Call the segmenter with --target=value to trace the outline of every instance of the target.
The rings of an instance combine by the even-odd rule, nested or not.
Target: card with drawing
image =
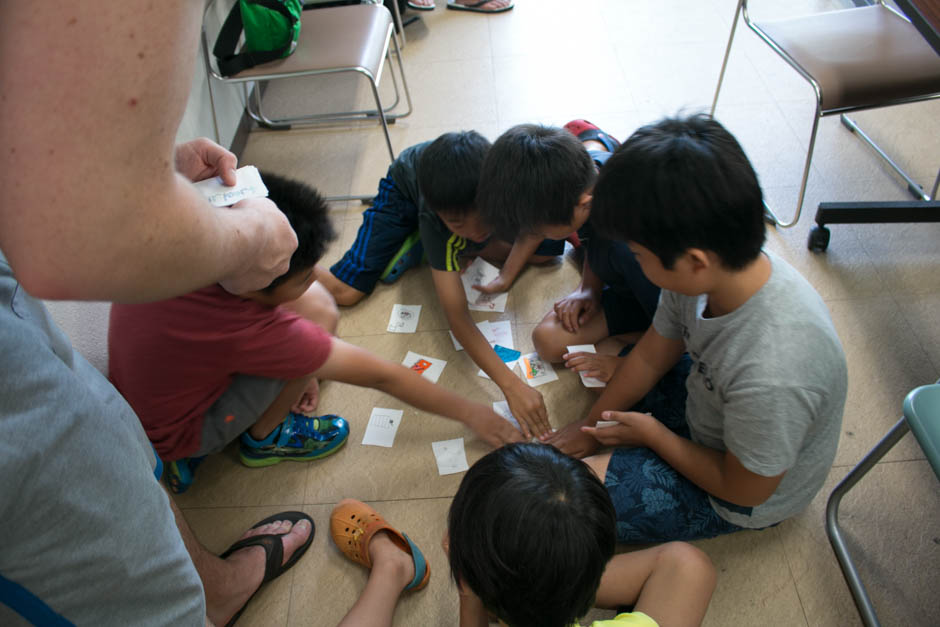
[[[463,472],[469,469],[465,453],[464,440],[462,437],[451,440],[432,442],[432,449],[434,453],[440,475],[445,475]]]
[[[593,388],[598,387],[606,387],[606,383],[593,377],[588,377],[582,372],[578,372],[582,382],[585,387]],[[585,345],[577,345],[567,346],[568,353],[579,352],[596,353],[596,349],[593,345],[587,344]]]
[[[522,356],[520,363],[526,382],[532,387],[536,387],[545,383],[557,380],[557,375],[551,365],[540,358],[537,353],[535,352]]]
[[[421,310],[421,305],[410,305],[394,304],[387,329],[388,332],[399,333],[415,333],[417,326]]]
[[[267,197],[268,191],[260,176],[259,170],[255,166],[247,165],[236,170],[237,185],[231,187],[224,185],[220,177],[214,177],[193,184],[213,206],[220,207],[230,206],[246,198]]]
[[[403,410],[381,408],[375,407],[372,411],[363,437],[362,444],[367,445],[386,447],[392,447],[394,442],[395,437],[403,415]]]
[[[409,351],[401,364],[416,371],[426,378],[436,384],[447,362],[443,360],[425,356]]]
[[[495,294],[485,294],[473,288],[472,285],[486,285],[495,279],[499,274],[499,269],[478,256],[466,269],[461,276],[468,304],[468,308],[475,311],[504,312],[508,296],[507,292]]]

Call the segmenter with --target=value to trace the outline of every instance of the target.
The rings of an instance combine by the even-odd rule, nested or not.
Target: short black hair
[[[532,124],[521,124],[508,129],[494,143],[483,165],[476,202],[482,217],[502,237],[511,241],[519,234],[528,234],[545,225],[563,225],[571,223],[581,195],[592,187],[596,177],[595,165],[581,141],[566,129]]]
[[[684,118],[667,118],[639,129],[611,156],[601,169],[594,191],[591,219],[601,232],[644,246],[657,255],[664,267],[670,270],[686,249],[695,248],[714,252],[727,269],[740,270],[757,258],[765,241],[763,196],[756,174],[740,144],[719,122],[703,113]]]
[[[486,608],[512,627],[568,627],[591,609],[601,577],[615,550],[616,537],[614,508],[605,488],[587,465],[547,445],[517,442],[492,451],[473,465],[463,479],[450,508],[448,524],[449,557],[452,576],[456,582],[463,582],[479,597]]]
[[[324,253],[329,243],[335,239],[336,233],[329,216],[329,209],[325,200],[315,188],[305,183],[261,170],[261,178],[268,190],[270,198],[287,217],[297,237],[298,245],[291,258],[288,271],[274,280],[264,291],[270,292],[290,278],[314,267]]]
[[[425,202],[433,211],[461,217],[475,210],[474,203],[483,162],[491,146],[489,141],[477,132],[472,131],[451,132],[441,135],[424,149],[418,162],[418,180],[419,188]]]

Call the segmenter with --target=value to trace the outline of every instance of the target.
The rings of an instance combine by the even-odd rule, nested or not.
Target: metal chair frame
[[[745,22],[750,29],[802,77],[813,89],[816,101],[816,107],[794,216],[788,221],[783,220],[765,203],[765,212],[769,222],[782,228],[793,227],[800,219],[820,118],[838,113],[844,126],[855,134],[870,147],[900,176],[905,180],[912,195],[919,200],[928,201],[936,197],[937,189],[940,184],[940,171],[934,184],[931,195],[925,194],[922,187],[918,184],[905,172],[867,135],[845,113],[923,101],[940,97],[940,93],[926,96],[883,101],[872,105],[836,108],[829,110],[822,109],[822,91],[817,80],[784,50],[756,23],[750,17],[746,0],[739,0],[734,17],[710,113],[714,116],[734,38],[739,16],[743,16]],[[884,0],[877,0],[879,4],[906,21],[910,21],[907,17],[885,4]]]
[[[838,511],[842,499],[911,429],[910,421],[916,414],[914,403],[917,395],[927,393],[940,393],[940,383],[917,388],[909,393],[904,402],[904,414],[882,439],[840,482],[832,491],[827,503],[826,514],[826,528],[830,543],[837,558],[861,618],[866,627],[875,627],[880,626],[874,607],[846,545],[838,520]],[[924,448],[927,436],[915,429],[915,435],[920,445]],[[934,464],[934,460],[930,459],[935,473],[940,477],[940,469]],[[918,420],[924,421],[924,416],[919,416]]]
[[[264,74],[253,73],[243,77],[236,76],[228,77],[222,76],[212,60],[211,45],[206,28],[206,18],[217,0],[209,0],[203,15],[202,36],[204,58],[207,71],[211,78],[223,83],[241,83],[246,112],[250,118],[263,127],[275,130],[288,130],[295,124],[312,125],[330,122],[360,121],[378,119],[383,131],[391,163],[396,157],[391,141],[388,125],[412,113],[413,106],[404,71],[398,39],[395,35],[395,20],[391,18],[386,30],[381,62],[375,74],[360,65]],[[343,111],[279,118],[272,118],[265,114],[262,106],[263,92],[267,83],[274,80],[343,73],[354,72],[367,78],[375,104],[375,109]],[[383,107],[379,91],[379,81],[386,64],[394,87],[395,99],[391,105]],[[328,196],[327,201],[357,200],[366,201],[371,199],[372,195]],[[401,101],[402,89],[408,106],[406,111],[393,113]],[[401,80],[401,90],[391,58],[393,54],[396,59]],[[379,10],[388,11],[381,5],[373,5]],[[213,99],[210,80],[210,100]]]

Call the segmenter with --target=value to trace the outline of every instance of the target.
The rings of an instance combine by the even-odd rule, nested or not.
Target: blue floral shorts
[[[707,493],[675,470],[651,450],[645,447],[618,448],[613,451],[604,481],[616,511],[618,541],[626,544],[657,543],[678,540],[695,540],[738,531],[744,529],[721,518],[712,507]],[[651,413],[679,436],[689,438],[689,429],[685,418],[686,392],[685,383],[691,364],[689,357],[685,354],[680,361],[632,410]],[[751,509],[723,503],[730,509],[748,514]]]

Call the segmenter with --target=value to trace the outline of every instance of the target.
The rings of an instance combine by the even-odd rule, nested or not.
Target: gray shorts
[[[202,456],[220,451],[258,421],[262,415],[280,394],[286,384],[284,380],[237,374],[233,380],[231,385],[209,409],[204,416],[199,450],[193,457]]]

